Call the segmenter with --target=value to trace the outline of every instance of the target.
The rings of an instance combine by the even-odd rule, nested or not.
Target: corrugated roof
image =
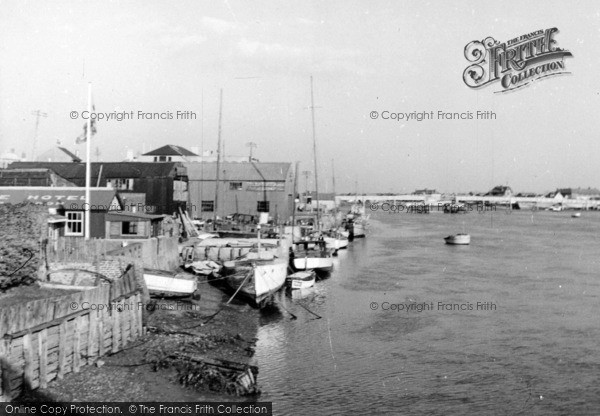
[[[291,163],[256,163],[252,164],[248,162],[224,162],[220,164],[220,180],[231,181],[262,181],[261,173],[267,181],[286,181],[291,167]],[[210,163],[190,162],[184,164],[188,172],[188,177],[190,181],[208,180],[216,180],[216,163]]]
[[[187,149],[180,146],[172,145],[166,145],[159,148],[143,154],[143,156],[199,156],[192,152]]]
[[[176,166],[184,166],[179,162],[96,162],[91,164],[91,178],[97,178],[102,165],[102,178],[136,178],[140,177],[151,178],[167,177],[172,176]],[[50,169],[63,178],[70,180],[80,180],[75,183],[81,184],[81,180],[85,180],[85,163],[40,162],[14,162],[8,167],[11,169],[24,169],[39,168]]]

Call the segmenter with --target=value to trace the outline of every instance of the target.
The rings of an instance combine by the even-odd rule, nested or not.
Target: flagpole
[[[84,210],[85,230],[85,240],[90,240],[90,211],[89,207],[91,206],[90,190],[91,182],[91,157],[90,159],[91,151],[91,127],[92,97],[92,85],[90,81],[88,84],[88,114],[86,132],[86,167],[85,190],[86,209]]]

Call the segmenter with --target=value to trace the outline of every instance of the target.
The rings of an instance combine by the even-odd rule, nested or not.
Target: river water
[[[511,415],[600,414],[600,212],[583,212],[579,219],[566,212],[504,211],[461,214],[390,214],[372,213],[368,238],[356,241],[338,257],[331,277],[292,297],[280,296],[278,309],[261,316],[256,356],[260,369],[261,401],[273,401],[274,414],[308,415],[361,414],[454,414],[459,415],[504,414]],[[472,235],[470,246],[445,246],[444,236],[463,231]]]

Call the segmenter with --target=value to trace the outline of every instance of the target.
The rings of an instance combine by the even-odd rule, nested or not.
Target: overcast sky
[[[35,123],[32,111],[39,109],[49,115],[39,121],[38,154],[61,142],[64,147],[84,154],[84,145],[74,145],[84,121],[70,118],[70,112],[86,110],[88,81],[93,83],[95,111],[196,112],[197,120],[132,120],[100,122],[92,148],[98,147],[103,161],[124,160],[128,148],[140,153],[167,144],[216,150],[220,88],[224,94],[222,132],[226,155],[248,155],[247,141],[258,144],[253,154],[262,161],[300,161],[302,170],[313,170],[310,107],[310,75],[314,80],[320,187],[331,191],[332,163],[334,159],[337,192],[363,192],[404,192],[426,187],[446,191],[487,191],[495,185],[508,184],[515,190],[540,192],[566,186],[600,187],[600,83],[598,73],[600,61],[600,4],[592,1],[489,2],[473,1],[251,1],[145,1],[71,2],[0,1],[0,153],[14,148],[18,154],[32,152]],[[464,84],[462,73],[468,64],[463,52],[467,43],[491,36],[502,42],[534,31],[557,26],[556,45],[572,52],[573,57],[565,59],[567,75],[546,78],[510,94],[497,94],[499,84],[474,90]],[[433,120],[401,122],[370,118],[371,111],[388,112],[435,111],[459,112],[487,110],[497,113],[497,120]]]

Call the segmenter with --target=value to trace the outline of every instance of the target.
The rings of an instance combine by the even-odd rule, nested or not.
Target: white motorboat
[[[582,215],[580,214],[582,213],[578,212],[573,214],[570,216],[573,218],[578,218]]]
[[[307,271],[300,271],[290,275],[286,279],[288,286],[292,289],[304,289],[312,287],[315,283],[316,277],[316,272],[309,270]]]
[[[318,273],[329,273],[333,268],[333,259],[330,250],[327,248],[324,240],[311,240],[309,241],[303,241],[295,242],[296,249],[291,252],[292,263],[295,270],[314,270]]]
[[[194,276],[183,273],[179,273],[155,269],[144,269],[144,278],[147,288],[151,295],[155,295],[163,297],[178,296],[192,296],[198,299],[197,282]]]
[[[466,245],[470,244],[470,236],[469,234],[459,233],[460,234],[451,235],[447,237],[444,238],[446,244],[453,245]]]

